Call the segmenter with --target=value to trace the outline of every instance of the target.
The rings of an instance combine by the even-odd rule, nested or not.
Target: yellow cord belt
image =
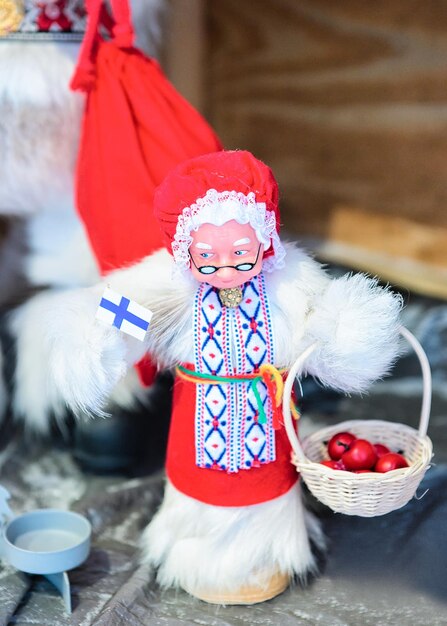
[[[220,376],[194,371],[179,365],[176,368],[177,375],[182,379],[197,384],[235,384],[239,383],[250,382],[250,387],[253,391],[257,403],[258,413],[258,423],[263,424],[267,423],[267,418],[262,400],[257,387],[258,383],[262,382],[266,385],[268,396],[271,401],[273,409],[273,425],[274,429],[280,428],[282,415],[281,409],[283,396],[284,386],[283,375],[288,371],[284,368],[278,369],[274,366],[270,364],[264,364],[259,367],[259,371],[248,374],[240,374],[233,376]],[[291,399],[291,411],[296,420],[299,418],[299,413],[293,401]]]

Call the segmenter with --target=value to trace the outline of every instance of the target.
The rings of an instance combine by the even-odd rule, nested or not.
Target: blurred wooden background
[[[234,0],[175,0],[172,4],[183,43],[171,45],[172,80],[207,116],[228,148],[250,149],[273,168],[280,184],[282,217],[285,228],[297,237],[312,236],[319,256],[370,271],[396,283],[436,295],[447,296],[447,46],[447,3],[436,0],[377,0],[373,2],[343,0],[257,0],[256,4]]]

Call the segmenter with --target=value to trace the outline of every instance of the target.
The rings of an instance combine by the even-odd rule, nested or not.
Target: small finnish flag
[[[143,341],[149,328],[149,324],[152,317],[152,312],[148,309],[110,289],[106,287],[96,313],[96,319],[114,326],[123,332]]]

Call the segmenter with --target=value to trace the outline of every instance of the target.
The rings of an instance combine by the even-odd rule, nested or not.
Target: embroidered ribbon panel
[[[228,308],[222,305],[216,289],[205,283],[201,283],[196,294],[194,314],[195,366],[197,372],[223,376],[252,373],[262,364],[274,363],[274,349],[270,311],[262,273],[243,285],[243,300],[237,308]],[[200,467],[236,472],[275,460],[275,436],[272,424],[272,408],[265,384],[259,381],[257,388],[267,416],[267,424],[259,424],[256,398],[249,382],[241,382],[233,384],[197,384],[195,423],[196,463]]]

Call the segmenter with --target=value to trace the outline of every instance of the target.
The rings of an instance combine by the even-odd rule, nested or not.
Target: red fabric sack
[[[88,23],[76,70],[71,82],[71,89],[86,92],[86,101],[77,166],[76,197],[78,211],[84,224],[101,272],[106,274],[113,269],[132,264],[164,245],[160,228],[153,215],[152,209],[154,190],[172,168],[188,158],[222,149],[219,140],[204,119],[175,89],[165,77],[157,61],[146,56],[134,47],[134,37],[128,0],[111,0],[112,16],[108,13],[103,0],[87,0]],[[139,369],[146,384],[150,384],[155,372],[147,365]],[[100,32],[100,28],[110,34],[107,40]]]

